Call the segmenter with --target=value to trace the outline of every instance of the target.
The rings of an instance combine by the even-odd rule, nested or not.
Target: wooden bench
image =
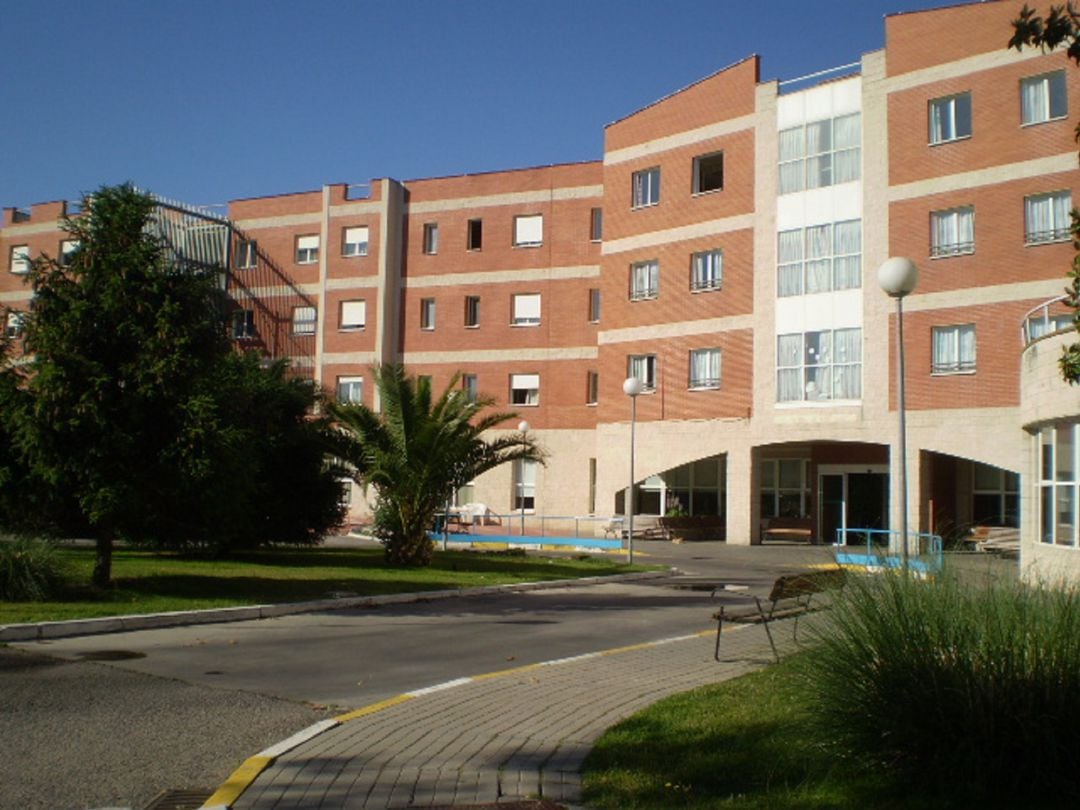
[[[634,540],[641,540],[645,541],[658,540],[667,541],[671,539],[669,530],[665,527],[657,525],[648,525],[650,526],[636,527],[634,529],[633,536]],[[628,529],[623,528],[621,535],[623,539],[627,539]]]
[[[797,574],[783,575],[776,579],[766,600],[754,596],[756,609],[729,611],[724,606],[712,617],[718,622],[714,655],[714,659],[719,661],[720,642],[724,621],[731,623],[759,623],[764,625],[773,654],[779,663],[780,656],[769,626],[773,620],[794,617],[793,640],[797,640],[798,620],[803,614],[826,607],[828,603],[820,599],[817,604],[812,605],[812,599],[817,594],[844,587],[846,573],[842,568],[835,568]]]
[[[780,517],[762,519],[761,530],[761,541],[771,539],[804,541],[808,543],[814,543],[813,530],[813,523],[812,518]]]

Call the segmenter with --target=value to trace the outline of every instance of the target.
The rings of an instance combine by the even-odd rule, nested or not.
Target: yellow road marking
[[[273,757],[259,756],[253,756],[248,759],[236,769],[233,773],[204,804],[203,807],[225,806],[230,807],[239,797],[273,761]]]

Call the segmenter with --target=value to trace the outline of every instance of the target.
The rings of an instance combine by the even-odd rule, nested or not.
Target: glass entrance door
[[[839,465],[823,465],[819,469],[818,486],[820,537],[822,542],[835,543],[837,539],[837,530],[842,528],[885,529],[889,527],[888,507],[889,487],[889,477],[886,468]]]

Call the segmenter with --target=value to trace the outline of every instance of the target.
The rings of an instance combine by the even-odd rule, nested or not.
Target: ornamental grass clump
[[[62,590],[66,582],[67,567],[54,544],[46,540],[33,537],[15,537],[0,535],[0,599],[8,601],[44,601],[54,596]]]
[[[1031,799],[1037,793],[1056,800],[1080,796],[1080,592],[1012,583],[967,583],[947,573],[928,581],[898,574],[855,577],[836,601],[828,622],[822,624],[803,673],[814,696],[816,721],[849,752],[852,766],[884,767],[914,783],[955,796]]]

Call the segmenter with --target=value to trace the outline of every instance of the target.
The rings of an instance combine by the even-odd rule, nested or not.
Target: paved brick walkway
[[[237,799],[234,808],[395,808],[469,805],[538,797],[572,805],[580,801],[579,769],[593,742],[611,725],[667,695],[734,677],[768,663],[772,657],[762,626],[737,626],[724,635],[720,662],[713,660],[713,634],[702,634],[516,669],[438,686],[343,716],[341,723],[280,754]],[[777,639],[791,637],[776,627]]]

